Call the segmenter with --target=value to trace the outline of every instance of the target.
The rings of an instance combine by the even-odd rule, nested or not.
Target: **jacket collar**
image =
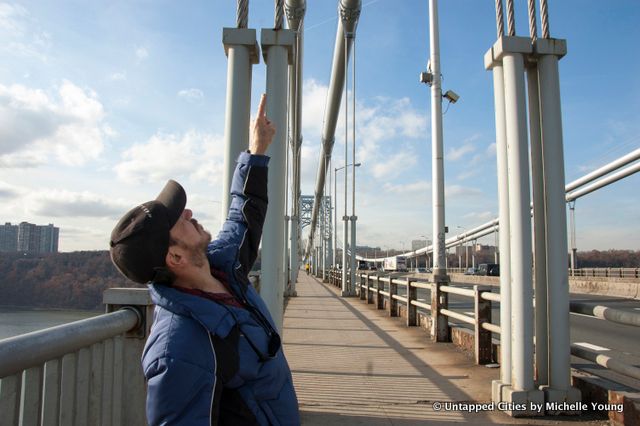
[[[198,296],[185,293],[165,285],[151,283],[149,287],[152,299],[155,304],[175,314],[186,317],[190,317],[202,324],[208,331],[221,337],[225,337],[231,329],[235,321],[228,310],[212,301]]]

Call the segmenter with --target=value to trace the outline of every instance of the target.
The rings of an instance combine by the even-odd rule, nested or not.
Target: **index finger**
[[[258,117],[263,117],[265,116],[266,106],[266,94],[263,93],[261,98],[260,103],[258,107],[258,111],[257,113]]]

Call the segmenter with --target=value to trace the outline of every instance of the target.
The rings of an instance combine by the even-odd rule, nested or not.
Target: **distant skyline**
[[[188,203],[201,223],[215,234],[219,228],[227,63],[222,44],[222,28],[235,26],[235,2],[192,1],[185,4],[168,1],[121,1],[21,0],[0,3],[0,148],[0,222],[56,223],[60,230],[60,251],[106,250],[111,229],[126,210],[157,195],[169,177],[180,181],[188,192]],[[356,41],[357,163],[358,245],[398,248],[424,236],[431,239],[431,176],[430,89],[417,81],[429,58],[428,3],[421,0],[364,0]],[[640,146],[640,59],[636,53],[640,32],[640,1],[561,0],[549,2],[551,36],[567,39],[568,53],[560,62],[566,181],[570,182]],[[483,56],[496,39],[493,1],[452,0],[439,2],[443,90],[453,89],[461,98],[444,115],[446,220],[451,236],[498,217],[492,77],[483,67]],[[305,20],[302,193],[313,195],[337,20],[336,1],[308,2]],[[576,201],[577,250],[640,249],[640,178],[637,174]],[[250,2],[249,27],[259,29],[273,26],[273,2]],[[344,165],[344,111],[340,113],[331,169]],[[252,113],[265,86],[265,66],[262,60],[253,69]],[[518,0],[516,21],[518,35],[528,36],[526,2]],[[338,184],[338,212],[342,212],[342,190]],[[493,235],[478,242],[494,245]]]

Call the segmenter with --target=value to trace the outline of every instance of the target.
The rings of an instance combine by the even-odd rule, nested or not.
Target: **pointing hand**
[[[271,143],[276,131],[275,127],[271,121],[266,116],[266,94],[263,94],[261,98],[256,119],[252,123],[250,147],[249,146],[250,151],[254,154],[264,155],[268,147]]]

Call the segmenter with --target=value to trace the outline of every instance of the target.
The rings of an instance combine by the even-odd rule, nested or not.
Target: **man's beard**
[[[208,246],[211,241],[211,234],[207,231],[203,229],[202,231],[207,237],[194,247],[189,247],[189,256],[191,263],[195,266],[199,268],[205,266],[208,261],[206,255],[206,251]]]

